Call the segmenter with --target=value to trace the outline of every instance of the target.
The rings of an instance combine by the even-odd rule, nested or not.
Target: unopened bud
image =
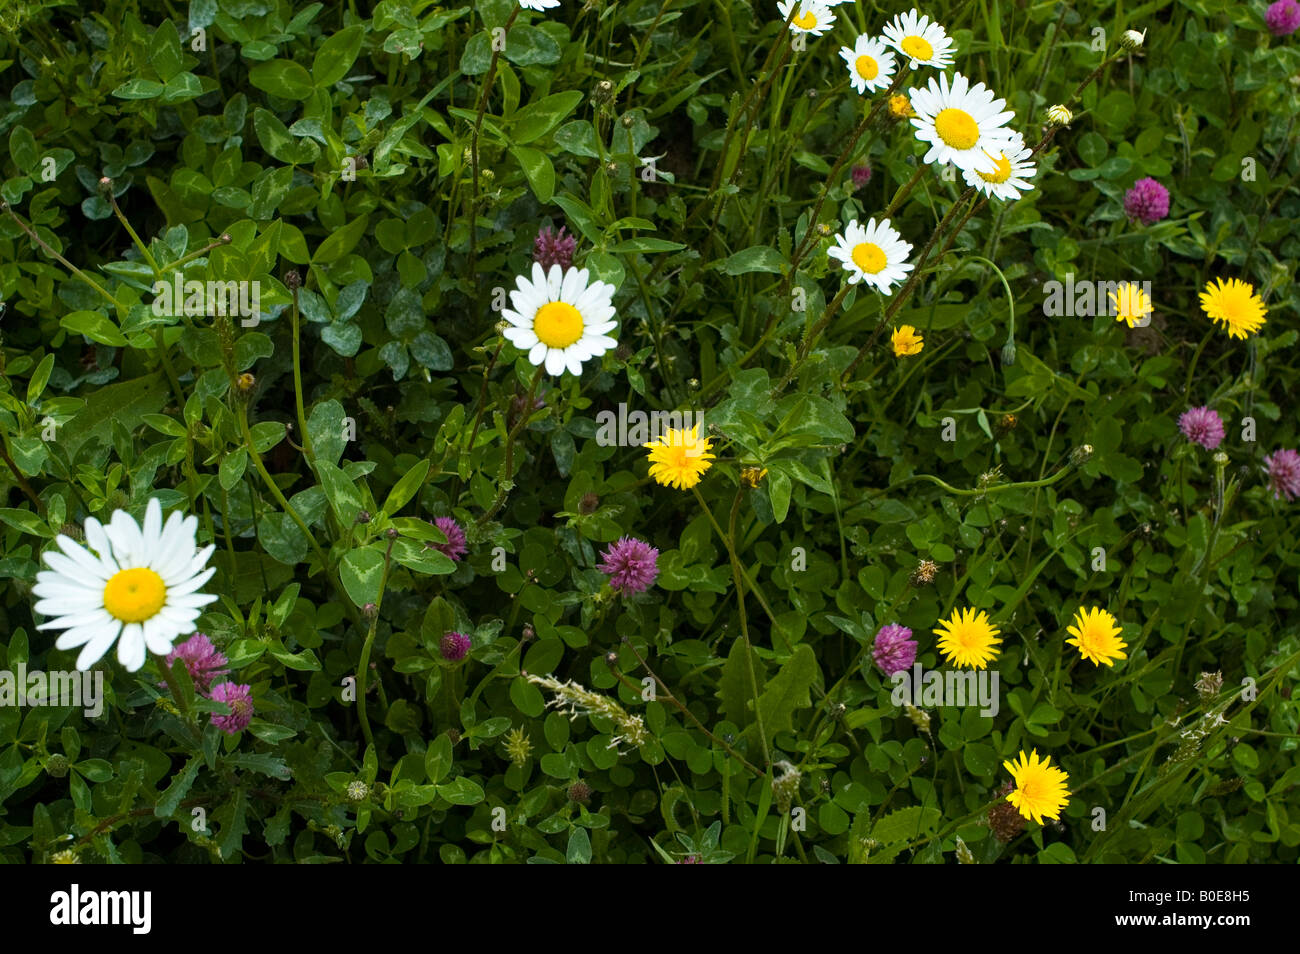
[[[1143,45],[1146,31],[1139,32],[1134,30],[1127,30],[1121,35],[1120,44],[1123,49],[1130,51],[1134,51],[1140,49]]]

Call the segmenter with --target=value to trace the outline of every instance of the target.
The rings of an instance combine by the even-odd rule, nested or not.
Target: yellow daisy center
[[[880,71],[876,60],[872,57],[866,55],[858,56],[855,62],[855,68],[859,76],[863,79],[869,81],[874,80]]]
[[[914,115],[910,102],[907,97],[901,94],[897,94],[889,97],[889,109],[892,114],[899,117],[905,117]]]
[[[995,160],[996,168],[993,173],[986,174],[981,172],[977,174],[985,181],[994,184],[998,184],[1006,182],[1011,176],[1012,168],[1011,163],[1007,156],[1003,154]]]
[[[166,587],[161,577],[149,568],[134,568],[119,571],[106,583],[103,595],[104,608],[115,618],[126,623],[136,623],[143,622],[154,617],[166,602]]]
[[[805,30],[810,30],[819,25],[815,14],[809,11],[804,11],[795,16],[792,21],[793,25]]]
[[[578,341],[583,335],[584,323],[581,313],[572,305],[565,302],[550,302],[538,309],[534,318],[533,330],[540,342],[553,349],[564,349]]]
[[[875,274],[881,271],[887,264],[887,259],[882,249],[876,243],[864,242],[856,245],[853,249],[851,255],[854,264],[865,273]]]
[[[933,46],[922,36],[905,36],[900,45],[902,50],[911,57],[918,60],[930,60],[934,54]]]
[[[979,139],[979,127],[971,115],[963,110],[949,107],[939,112],[935,120],[935,130],[943,142],[954,149],[965,150],[973,148]]]

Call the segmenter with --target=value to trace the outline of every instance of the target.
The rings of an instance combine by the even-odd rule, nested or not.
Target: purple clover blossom
[[[472,641],[469,636],[458,632],[447,632],[441,639],[439,648],[442,656],[446,661],[457,662],[464,658],[469,652],[472,647]]]
[[[868,184],[872,176],[872,170],[869,164],[865,163],[861,163],[854,166],[851,171],[851,180],[854,192]]]
[[[1224,438],[1225,430],[1223,422],[1219,414],[1207,406],[1202,406],[1185,411],[1179,418],[1179,428],[1188,440],[1210,450],[1216,449]]]
[[[1293,500],[1300,496],[1300,454],[1290,449],[1282,449],[1265,458],[1264,462],[1268,470],[1269,485],[1276,500],[1284,495],[1288,501]]]
[[[872,649],[873,660],[878,668],[888,677],[907,670],[913,665],[916,659],[918,644],[912,638],[912,629],[896,624],[887,624],[880,629],[876,636]]]
[[[207,636],[200,632],[174,647],[171,653],[166,656],[165,665],[169,670],[177,659],[183,660],[196,690],[200,695],[206,695],[215,678],[229,673],[227,657],[218,650]]]
[[[625,595],[644,592],[658,577],[657,558],[660,552],[639,539],[623,537],[611,545],[601,554],[603,561],[597,568],[609,575],[611,587]]]
[[[462,557],[468,550],[465,533],[455,519],[450,517],[437,517],[432,522],[447,538],[446,544],[430,543],[426,545],[439,551],[454,561],[459,562]]]
[[[1130,221],[1139,221],[1143,225],[1150,225],[1168,216],[1170,204],[1169,191],[1155,179],[1148,177],[1137,181],[1124,197],[1124,210]]]
[[[248,726],[251,721],[254,710],[250,685],[224,682],[212,687],[210,699],[225,703],[231,710],[229,715],[211,714],[211,723],[222,731],[233,736]]]
[[[552,264],[559,264],[562,270],[567,270],[571,265],[576,246],[576,237],[565,234],[566,229],[562,226],[557,232],[546,226],[540,230],[534,244],[534,261],[541,264],[548,272]]]
[[[1274,36],[1286,36],[1296,31],[1300,26],[1300,5],[1294,0],[1276,0],[1267,9],[1265,16],[1265,22],[1267,27]]]

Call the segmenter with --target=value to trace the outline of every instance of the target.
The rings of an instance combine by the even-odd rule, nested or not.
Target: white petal
[[[528,360],[535,366],[541,366],[549,350],[547,346],[540,342],[532,347],[528,355]]]
[[[161,505],[156,497],[151,497],[147,505],[142,534],[145,545],[150,546],[155,545],[161,536],[162,528],[163,527]]]
[[[565,366],[565,359],[562,351],[555,349],[551,349],[546,356],[545,369],[548,374],[557,376],[563,373]]]
[[[108,652],[117,636],[116,630],[110,629],[99,633],[85,645],[78,657],[75,667],[80,670],[88,670]]]
[[[156,616],[143,624],[143,638],[146,648],[151,652],[164,656],[171,652],[173,639],[176,634],[175,626],[168,620]]]
[[[65,535],[60,534],[55,540],[62,553],[47,550],[43,555],[46,564],[52,568],[73,577],[89,575],[106,582],[116,570],[113,566],[95,556]]]
[[[121,635],[118,640],[117,659],[127,671],[132,672],[139,671],[147,656],[142,624],[136,623],[125,624]]]

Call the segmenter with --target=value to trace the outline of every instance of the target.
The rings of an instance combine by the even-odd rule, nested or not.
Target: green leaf
[[[352,480],[339,468],[323,460],[317,459],[317,470],[321,485],[336,516],[342,526],[351,528],[364,505],[362,497]]]
[[[14,127],[10,134],[9,141],[9,147],[11,156],[20,170],[34,177],[37,176],[40,156],[36,141],[30,130],[23,126],[19,125]]]
[[[356,606],[361,607],[379,601],[384,573],[384,556],[375,549],[364,548],[349,551],[340,562],[340,578],[345,590]]]
[[[49,352],[41,361],[28,381],[26,403],[34,406],[46,387],[54,365],[55,355]]]
[[[308,418],[307,427],[313,450],[318,462],[322,461],[331,464],[337,464],[345,448],[349,434],[348,421],[341,403],[333,399],[322,402],[313,407]]]
[[[112,95],[119,98],[137,100],[156,98],[162,94],[165,88],[163,84],[157,81],[138,78],[130,80],[114,89]]]
[[[485,796],[483,789],[473,780],[462,776],[449,783],[437,785],[437,791],[439,796],[456,805],[472,805],[477,804],[483,800]]]
[[[175,814],[181,802],[192,786],[203,760],[201,755],[194,755],[189,759],[181,770],[174,775],[168,787],[159,798],[154,807],[154,816],[160,818],[169,818]]]
[[[890,813],[879,820],[872,829],[870,837],[886,846],[918,838],[933,829],[942,816],[940,810],[930,807],[910,806]]]
[[[22,532],[45,538],[52,538],[56,535],[54,531],[50,530],[45,521],[38,515],[30,511],[12,508],[0,508],[0,521]]]
[[[686,245],[651,237],[638,237],[622,241],[611,247],[607,251],[614,254],[629,253],[645,253],[677,251],[686,248]]]
[[[515,144],[526,144],[542,137],[553,129],[582,101],[584,94],[576,89],[564,92],[553,94],[519,109],[510,120]]]
[[[745,657],[746,649],[744,639],[732,639],[732,644],[720,678],[718,692],[722,705],[722,713],[727,720],[741,727],[747,726],[752,720],[752,702],[754,694]],[[766,666],[756,653],[750,652],[758,692],[761,693],[766,682]]]
[[[571,864],[589,864],[592,859],[592,850],[589,836],[585,828],[575,826],[571,831],[566,850],[566,863]]]
[[[450,738],[446,733],[441,733],[428,747],[425,758],[425,769],[430,783],[437,784],[447,775],[453,764],[453,750]]]
[[[115,347],[125,347],[128,342],[117,326],[108,318],[98,312],[82,310],[71,313],[60,319],[60,326],[74,333],[83,335],[98,343]]]
[[[727,275],[737,275],[755,272],[766,272],[779,274],[786,263],[784,258],[776,249],[765,246],[753,246],[735,253],[722,261],[721,268]]]
[[[550,159],[541,151],[523,146],[511,147],[510,152],[520,164],[535,196],[540,203],[548,203],[554,194],[555,173]]]
[[[324,88],[331,86],[344,78],[359,54],[363,40],[364,28],[361,24],[354,24],[332,35],[322,44],[315,57],[312,69],[312,80],[317,87]]]
[[[776,734],[793,728],[793,711],[811,705],[809,691],[818,678],[819,670],[814,652],[809,645],[802,643],[796,647],[793,655],[767,684],[759,698],[759,709],[762,715],[762,723],[769,747]],[[753,735],[758,727],[756,722],[749,730]]]
[[[292,100],[305,100],[312,94],[314,87],[312,75],[299,63],[289,60],[276,59],[257,65],[249,71],[248,80],[255,87],[272,95]]]
[[[328,264],[336,261],[352,251],[365,232],[369,218],[369,214],[363,214],[329,235],[318,247],[312,258],[312,265]]]
[[[395,484],[385,501],[382,509],[388,516],[393,516],[408,502],[413,498],[427,477],[432,466],[432,461],[425,460],[419,462],[409,469],[405,475]]]

